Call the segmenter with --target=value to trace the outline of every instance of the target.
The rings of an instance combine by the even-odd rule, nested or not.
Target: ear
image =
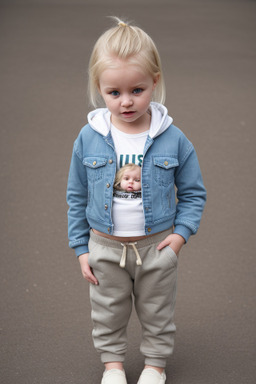
[[[97,84],[97,89],[99,94],[102,96],[99,82]]]
[[[160,78],[160,74],[156,74],[153,79],[153,91],[157,85],[158,82]]]

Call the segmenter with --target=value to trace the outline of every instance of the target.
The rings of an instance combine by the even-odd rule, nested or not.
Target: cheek
[[[116,104],[115,101],[112,100],[107,97],[105,100],[105,104],[110,108],[108,109],[114,109],[116,108]]]
[[[147,107],[151,101],[152,97],[152,93],[148,93],[143,99],[142,101],[141,99],[141,106],[145,106]]]

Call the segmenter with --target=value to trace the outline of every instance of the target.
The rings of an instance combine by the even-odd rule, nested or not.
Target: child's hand
[[[170,234],[158,245],[157,249],[160,250],[167,246],[170,246],[177,256],[180,251],[182,247],[185,243],[185,240],[181,235],[177,234]]]
[[[83,277],[89,282],[93,284],[98,285],[98,282],[92,271],[91,267],[89,265],[88,261],[89,253],[84,253],[86,254],[83,254],[78,257],[80,264],[81,269]]]

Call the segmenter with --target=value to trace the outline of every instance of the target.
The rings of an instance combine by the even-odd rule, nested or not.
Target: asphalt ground
[[[61,1],[6,1],[0,1],[0,98],[1,118],[0,135],[1,225],[0,229],[1,253],[1,325],[1,384],[100,384],[103,368],[92,344],[88,284],[83,279],[73,251],[68,248],[65,193],[73,142],[85,121],[90,108],[86,93],[88,59],[95,40],[112,23],[106,16],[115,15],[133,20],[153,37],[162,57],[168,94],[166,105],[176,125],[182,129],[196,147],[208,195],[208,200],[199,232],[183,249],[179,259],[179,276],[176,315],[177,334],[174,355],[168,360],[166,384],[252,384],[256,382],[255,233],[256,208],[255,199],[255,84],[256,2],[251,0],[197,0]],[[143,365],[143,358],[139,353],[140,329],[134,312],[128,329],[130,342],[125,366],[129,383],[136,383]]]

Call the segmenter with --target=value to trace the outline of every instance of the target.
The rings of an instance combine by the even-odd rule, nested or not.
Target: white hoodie
[[[151,102],[150,104],[151,122],[149,131],[149,135],[152,139],[158,136],[162,133],[172,124],[173,120],[168,114],[167,108],[161,104],[155,102]],[[88,115],[88,121],[91,127],[96,131],[104,136],[107,136],[111,128],[111,114],[107,108],[101,108],[91,111]]]

